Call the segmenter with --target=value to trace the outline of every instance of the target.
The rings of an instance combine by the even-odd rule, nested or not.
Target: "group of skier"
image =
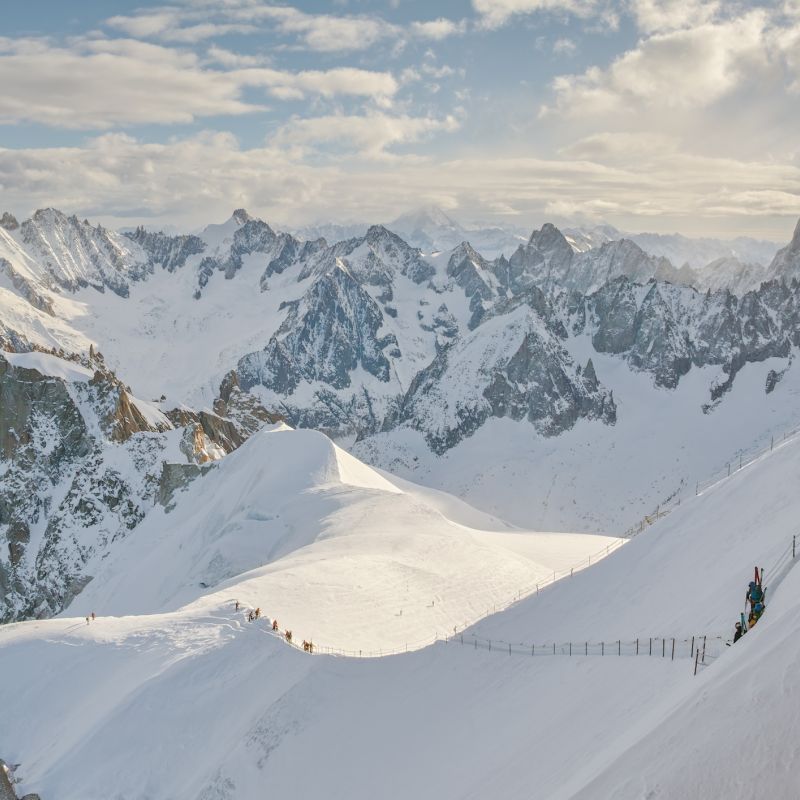
[[[247,615],[248,621],[252,622],[260,619],[261,615],[260,607],[248,610]],[[303,643],[303,651],[312,653],[314,649],[313,642],[304,640]],[[275,618],[270,625],[273,632],[279,632],[279,626],[278,622]],[[287,642],[292,643],[292,631],[287,629],[284,633]],[[235,610],[239,611],[241,607],[240,601],[235,600]]]
[[[750,582],[746,594],[746,598],[745,609],[749,602],[750,610],[746,623],[745,620],[745,613],[742,611],[740,621],[736,623],[734,637],[733,641],[736,642],[751,628],[756,624],[763,614],[765,610],[765,589],[762,584],[763,580],[763,570],[760,571],[757,567],[755,569],[754,580]]]

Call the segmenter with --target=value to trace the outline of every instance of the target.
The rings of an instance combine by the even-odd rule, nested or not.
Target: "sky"
[[[800,0],[765,2],[708,0],[300,0],[291,5],[249,0],[180,0],[153,2],[41,0],[4,6],[0,49],[0,205],[21,218],[48,205],[113,226],[136,224],[189,228],[224,219],[239,206],[281,228],[320,222],[384,222],[420,206],[436,205],[463,223],[482,221],[530,229],[545,223],[590,225],[606,221],[624,230],[789,240],[800,211]]]

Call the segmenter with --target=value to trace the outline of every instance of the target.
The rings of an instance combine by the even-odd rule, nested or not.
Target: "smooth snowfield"
[[[768,590],[768,613],[757,627],[695,678],[689,658],[512,656],[503,652],[504,643],[608,639],[732,632],[754,563],[768,567],[791,540],[799,513],[800,441],[791,440],[767,457],[681,507],[603,561],[484,621],[455,640],[405,655],[374,659],[351,659],[305,655],[269,634],[267,620],[249,624],[219,592],[171,613],[99,619],[90,625],[75,617],[7,626],[0,634],[0,754],[19,766],[22,789],[65,800],[183,800],[277,797],[383,798],[669,798],[745,800],[764,795],[782,800],[796,797],[798,658],[800,571],[796,568],[776,590]],[[356,591],[345,626],[375,614],[373,600]],[[469,647],[472,632],[495,640],[493,652]],[[322,592],[308,582],[307,597],[312,604]],[[232,580],[226,597],[239,593],[241,585]]]
[[[320,433],[279,426],[258,433],[178,496],[175,510],[156,509],[96,570],[94,579],[65,614],[99,612],[105,616],[175,610],[194,601],[196,612],[217,608],[236,599],[276,618],[298,637],[314,640],[318,645],[363,652],[410,648],[430,643],[436,635],[461,628],[516,599],[519,592],[552,579],[553,572],[568,569],[618,543],[613,537],[525,532],[506,528],[494,519],[404,481],[397,482],[356,460]],[[447,508],[459,505],[458,522],[446,517]]]

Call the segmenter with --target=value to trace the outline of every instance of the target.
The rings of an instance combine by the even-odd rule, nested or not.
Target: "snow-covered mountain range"
[[[24,791],[67,798],[226,800],[325,794],[346,797],[528,797],[534,784],[542,797],[751,797],[769,774],[780,796],[796,784],[790,748],[799,584],[790,568],[800,444],[785,432],[800,429],[800,228],[768,265],[746,274],[719,263],[702,290],[691,266],[678,266],[625,237],[582,245],[547,223],[505,254],[483,253],[467,240],[431,253],[381,224],[336,241],[282,233],[243,210],[194,234],[169,234],[140,227],[122,234],[46,208],[20,224],[8,213],[0,223],[0,623],[0,730],[0,798]],[[725,647],[754,560],[786,565],[770,586],[770,614],[733,649]],[[734,773],[765,707],[775,722],[758,735],[759,767],[744,782]],[[713,779],[674,741],[682,736],[713,755]],[[715,664],[695,679],[689,664],[702,637]],[[728,745],[708,746],[709,708]],[[297,643],[312,641],[319,657],[285,645],[291,628]],[[693,587],[691,603],[674,602],[685,585]],[[766,455],[748,465],[745,456],[758,448]]]
[[[430,256],[382,225],[342,241],[302,240],[238,209],[226,223],[208,226],[197,235],[171,235],[139,228],[123,235],[47,208],[20,224],[7,213],[0,228],[0,344],[3,350],[4,503],[0,505],[0,526],[10,554],[0,558],[0,593],[6,619],[57,610],[77,592],[99,553],[136,526],[184,465],[195,476],[198,459],[229,453],[264,421],[279,416],[293,426],[323,430],[373,464],[450,491],[521,525],[590,530],[621,530],[687,481],[693,469],[715,468],[731,454],[720,447],[724,431],[742,449],[774,430],[800,420],[793,401],[793,352],[800,344],[800,230],[766,270],[767,282],[738,294],[727,288],[700,292],[665,258],[651,256],[627,238],[579,250],[554,226],[546,223],[508,256],[488,258],[467,242]],[[646,412],[666,405],[665,430],[678,434],[691,416],[698,435],[713,443],[702,456],[685,457],[679,436],[660,449],[651,475],[638,474],[613,498],[600,492],[593,507],[576,510],[570,501],[591,491],[585,446],[603,439],[621,470],[650,432]],[[511,449],[534,453],[545,447],[571,476],[568,487],[539,484],[532,494],[524,488],[531,474],[497,475]],[[90,513],[71,499],[91,483],[97,501]]]

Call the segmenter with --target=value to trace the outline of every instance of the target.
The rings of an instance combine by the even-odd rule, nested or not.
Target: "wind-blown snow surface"
[[[403,482],[398,485],[342,450],[321,433],[279,426],[260,432],[188,488],[173,511],[155,508],[132,536],[121,543],[67,613],[87,614],[101,608],[104,615],[171,611],[194,601],[196,610],[213,613],[236,598],[279,619],[299,637],[312,639],[320,645],[352,650],[377,651],[432,641],[434,635],[462,627],[515,598],[518,592],[598,553],[617,540],[602,536],[521,532],[469,509],[469,526],[447,519],[433,493]]]
[[[72,617],[5,627],[0,644],[0,754],[18,764],[23,789],[61,800],[238,799],[269,797],[386,798],[668,798],[746,800],[762,795],[787,800],[796,796],[798,720],[794,700],[799,690],[800,571],[796,570],[768,598],[768,613],[757,627],[695,679],[690,661],[644,657],[534,657],[479,650],[453,642],[394,657],[363,660],[304,655],[267,633],[267,622],[248,623],[232,610],[230,598],[239,593],[238,581],[216,594],[172,613],[100,618],[90,625]],[[790,440],[770,455],[690,501],[602,562],[480,623],[476,632],[499,643],[676,635],[731,632],[754,562],[769,566],[791,539],[800,507],[795,487],[800,477],[800,441]],[[325,604],[325,587],[310,583],[306,603]],[[372,598],[361,594],[359,615],[374,614]],[[341,624],[355,623],[354,606]]]

